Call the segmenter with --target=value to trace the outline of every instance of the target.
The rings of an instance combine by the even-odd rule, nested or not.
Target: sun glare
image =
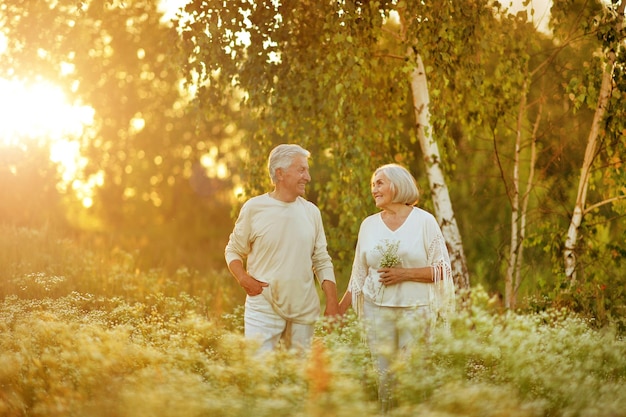
[[[22,141],[26,139],[48,140],[52,142],[66,138],[80,136],[85,126],[92,123],[94,113],[92,107],[82,106],[73,106],[68,103],[61,89],[49,83],[40,83],[28,86],[16,81],[0,80],[0,113],[3,117],[3,121],[0,125],[0,141],[5,145],[18,145]]]
[[[161,0],[159,4],[159,8],[163,14],[162,21],[168,21],[176,17],[176,13],[192,0]]]
[[[13,80],[0,79],[0,112],[2,122],[0,124],[0,147],[17,147],[26,151],[30,145],[38,146],[47,145],[50,151],[50,160],[58,165],[62,176],[62,182],[58,185],[60,189],[66,190],[70,187],[76,189],[76,175],[79,170],[86,162],[80,154],[78,141],[86,128],[93,123],[94,109],[88,106],[78,106],[70,104],[60,88],[50,83],[42,82],[29,85]],[[84,197],[83,202],[85,206],[89,205],[89,199]],[[86,189],[82,191],[83,196],[89,194]]]

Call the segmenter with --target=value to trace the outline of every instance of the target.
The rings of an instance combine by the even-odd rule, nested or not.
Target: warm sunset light
[[[163,12],[163,16],[162,21],[168,21],[176,17],[177,11],[184,7],[191,0],[161,0],[159,4],[159,9]]]
[[[18,145],[20,141],[28,139],[56,141],[78,136],[82,133],[84,126],[90,124],[93,119],[93,109],[86,106],[73,106],[68,103],[61,89],[49,83],[43,82],[27,86],[18,81],[0,80],[0,112],[3,120],[0,126],[0,142],[5,145]]]
[[[0,147],[15,147],[27,150],[29,146],[50,146],[50,160],[58,164],[63,180],[59,187],[63,189],[70,187],[74,189],[81,189],[86,186],[75,184],[76,173],[86,163],[80,154],[78,141],[86,127],[92,124],[94,113],[92,107],[71,105],[67,100],[61,89],[49,83],[44,82],[28,85],[12,80],[0,79],[0,112],[2,119],[0,126]],[[84,195],[81,199],[86,206],[90,205],[89,194],[85,190],[76,193]]]

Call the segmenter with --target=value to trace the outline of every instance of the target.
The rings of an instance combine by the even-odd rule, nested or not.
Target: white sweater
[[[327,251],[327,244],[320,211],[314,204],[301,197],[290,203],[282,202],[265,194],[252,198],[243,205],[225,250],[225,257],[227,264],[237,259],[242,261],[247,260],[247,271],[254,279],[271,284],[264,289],[264,296],[269,299],[277,313],[286,319],[301,323],[312,323],[320,317],[320,301],[315,285],[314,274],[321,284],[324,280],[336,281],[331,258]]]

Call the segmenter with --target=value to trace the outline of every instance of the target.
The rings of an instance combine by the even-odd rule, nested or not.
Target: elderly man
[[[305,188],[310,181],[308,161],[310,152],[297,145],[283,143],[272,150],[268,162],[269,175],[274,186],[273,191],[252,198],[243,205],[225,250],[225,258],[230,271],[247,294],[244,315],[244,329],[246,338],[259,340],[261,352],[276,349],[281,339],[286,347],[309,348],[313,335],[315,321],[320,317],[320,302],[315,284],[315,274],[326,297],[326,316],[334,316],[338,314],[337,290],[332,262],[327,250],[327,244],[320,211],[314,204],[304,198]]]

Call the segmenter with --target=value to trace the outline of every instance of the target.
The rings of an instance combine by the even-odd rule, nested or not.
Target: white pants
[[[385,410],[390,404],[393,387],[393,378],[390,372],[392,362],[399,359],[414,342],[427,335],[430,323],[430,310],[429,306],[409,307],[381,307],[365,299],[363,313],[368,345],[376,364],[379,375],[379,398]]]
[[[312,338],[314,333],[314,324],[299,324],[286,320],[277,314],[262,294],[255,296],[247,296],[245,305],[244,318],[244,334],[247,339],[255,340],[260,343],[258,354],[273,350],[282,342],[286,348],[293,348],[306,349],[310,347]]]

